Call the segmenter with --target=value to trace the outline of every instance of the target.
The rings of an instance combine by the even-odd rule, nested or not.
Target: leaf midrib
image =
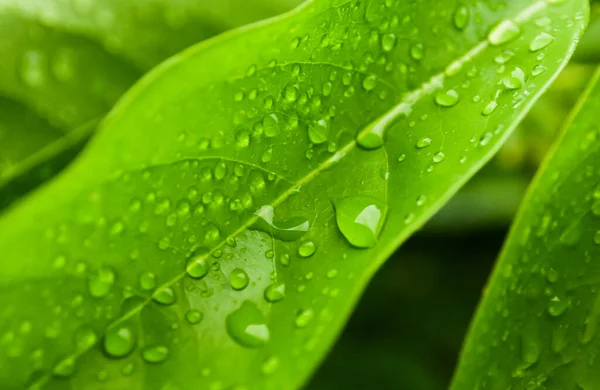
[[[314,178],[337,163],[358,146],[357,140],[365,136],[379,123],[388,124],[399,115],[403,113],[401,107],[415,104],[422,98],[443,87],[443,82],[446,77],[445,71],[449,67],[465,65],[490,46],[486,37],[466,53],[450,63],[439,73],[432,76],[417,88],[407,92],[398,103],[377,119],[366,125],[356,138],[351,141],[320,165],[292,185],[269,205],[274,208],[281,204],[291,195]],[[519,23],[526,22],[538,12],[548,6],[547,0],[537,0],[524,9],[513,18],[506,18]],[[233,233],[229,235],[212,249],[203,256],[207,258],[225,245],[227,241],[236,237],[248,229],[259,219],[254,214]],[[108,325],[106,329],[111,329],[139,313],[152,301],[150,297],[121,316]],[[153,291],[157,291],[171,286],[183,279],[188,273],[184,271],[158,287]],[[51,378],[51,374],[47,373],[31,385],[30,389],[42,387]],[[73,363],[99,341],[84,349],[80,350],[64,359],[69,360]]]

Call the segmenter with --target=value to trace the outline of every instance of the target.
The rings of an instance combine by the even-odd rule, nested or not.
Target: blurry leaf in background
[[[586,1],[495,3],[482,11],[480,2],[467,3],[467,19],[449,17],[465,8],[433,0],[416,4],[377,2],[313,1],[287,16],[201,44],[173,58],[131,89],[103,122],[101,131],[70,169],[4,215],[0,222],[0,247],[7,264],[0,276],[0,285],[11,292],[0,305],[1,333],[15,335],[0,352],[0,367],[8,360],[15,369],[0,378],[2,385],[16,387],[31,383],[57,388],[92,383],[105,371],[103,387],[126,387],[138,383],[160,386],[228,387],[239,384],[264,389],[293,389],[305,382],[331,344],[371,275],[395,248],[422,224],[489,158],[566,63],[585,24]],[[410,15],[423,26],[420,34],[411,36],[414,26],[388,15]],[[447,16],[445,27],[431,28],[431,12]],[[49,341],[40,321],[62,326]],[[44,356],[32,365],[30,355],[19,352],[42,349]],[[371,243],[358,242],[355,233],[362,230],[372,233]],[[137,368],[126,376],[121,373],[131,363]],[[75,342],[85,329],[84,344]]]
[[[229,29],[285,12],[298,4],[300,0],[243,0],[182,1],[160,0],[133,1],[117,0],[68,1],[52,0],[5,0],[0,2],[0,36],[5,37],[0,46],[0,156],[0,211],[13,201],[62,169],[79,150],[94,130],[93,121],[100,119],[131,84],[154,65],[190,45]]]
[[[600,166],[598,113],[600,109],[600,71],[581,100],[574,117],[535,181],[521,211],[494,272],[466,343],[453,387],[458,390],[465,389],[525,388],[533,383],[551,389],[597,389],[600,385],[600,362],[596,359],[600,345],[598,334],[600,307],[597,288],[600,277],[597,259],[600,255]]]
[[[573,59],[574,61],[595,64],[600,63],[600,1],[596,0],[592,0],[591,9],[590,22],[585,34],[579,44]]]

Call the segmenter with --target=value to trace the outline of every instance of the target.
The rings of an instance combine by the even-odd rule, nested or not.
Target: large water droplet
[[[336,219],[338,227],[344,236],[352,246],[360,248],[369,248],[375,245],[380,232],[383,226],[387,207],[384,203],[367,197],[347,197],[335,202]]]
[[[517,38],[521,33],[521,29],[514,21],[510,20],[504,20],[501,22],[492,29],[488,35],[488,40],[490,44],[496,46],[504,44],[509,42]]]
[[[133,349],[135,345],[135,335],[131,328],[123,325],[119,325],[115,327],[109,328],[104,338],[104,344],[103,344],[105,352],[110,356],[120,358],[129,354]]]
[[[266,323],[263,315],[255,304],[249,301],[244,301],[240,307],[227,316],[226,321],[227,330],[231,338],[239,344],[245,347],[252,348],[256,348],[265,345],[268,341],[270,336],[268,327]]]
[[[274,208],[270,205],[265,205],[254,213],[258,218],[256,222],[252,225],[252,229],[264,232],[270,234],[275,238],[282,241],[289,242],[297,240],[306,234],[309,229],[309,222],[306,218],[298,217],[293,217],[287,220],[276,220]]]
[[[505,77],[503,81],[504,86],[509,89],[518,89],[522,88],[525,82],[525,74],[521,68],[517,67],[516,66],[509,76]]]

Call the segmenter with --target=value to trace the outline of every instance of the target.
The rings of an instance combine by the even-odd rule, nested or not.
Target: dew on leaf
[[[249,281],[249,277],[245,270],[239,268],[235,268],[230,274],[230,286],[235,290],[241,290],[245,289],[248,285]]]
[[[436,104],[442,107],[452,107],[456,105],[459,101],[460,97],[457,91],[451,89],[451,90],[440,92],[436,94],[435,99]]]
[[[315,252],[316,250],[316,246],[314,242],[312,241],[305,241],[299,246],[298,250],[298,254],[302,257],[308,257],[312,256]]]
[[[490,115],[497,109],[498,105],[497,101],[493,100],[492,100],[483,108],[481,114],[484,116],[488,116]]]
[[[335,210],[337,225],[343,235],[352,246],[359,248],[368,248],[373,247],[376,243],[379,235],[384,224],[387,207],[385,203],[371,198],[355,196],[351,197],[343,198],[335,202]]]
[[[264,205],[253,214],[258,217],[258,218],[251,228],[269,234],[275,238],[282,241],[289,242],[297,240],[304,236],[309,229],[309,222],[306,218],[298,217],[293,217],[286,220],[276,220],[274,208],[270,205]]]
[[[298,312],[295,319],[295,323],[296,327],[301,328],[303,328],[307,326],[312,320],[314,316],[314,313],[312,309],[303,309],[299,311]]]
[[[152,295],[152,299],[156,302],[165,305],[171,305],[176,302],[176,297],[175,293],[171,287],[165,286],[166,287],[161,287],[155,291]]]
[[[410,55],[414,60],[419,61],[423,59],[425,52],[424,44],[418,43],[411,45],[410,51]]]
[[[162,363],[168,358],[169,352],[168,348],[166,346],[158,345],[156,346],[148,347],[143,349],[142,354],[143,359],[149,363]]]
[[[186,273],[191,277],[195,279],[200,279],[207,275],[209,271],[209,266],[208,262],[206,258],[208,252],[203,248],[196,248],[189,257],[186,264]]]
[[[71,376],[75,370],[75,357],[69,357],[62,360],[57,364],[53,367],[52,374],[56,376],[64,378]]]
[[[568,300],[559,298],[558,296],[553,296],[550,300],[547,308],[548,314],[554,317],[559,316],[565,312],[569,305],[569,304]]]
[[[417,149],[422,149],[427,147],[431,145],[432,141],[430,138],[426,137],[425,138],[421,138],[421,139],[417,141],[416,145],[415,145]]]
[[[103,267],[91,274],[88,280],[88,290],[91,296],[96,298],[100,298],[106,296],[111,290],[115,282],[115,274],[113,270],[107,267]]]
[[[503,85],[508,89],[514,90],[522,88],[525,83],[525,74],[521,68],[515,67],[508,77],[507,75],[503,80]]]
[[[109,328],[103,340],[103,347],[105,352],[111,357],[120,358],[126,356],[134,349],[136,340],[135,335],[130,327],[123,325],[119,325],[114,327]]]
[[[285,284],[282,282],[275,282],[267,287],[264,292],[265,299],[271,303],[279,302],[285,298]]]
[[[190,310],[186,312],[185,317],[186,321],[190,324],[194,325],[200,323],[204,315],[200,312],[195,310]]]
[[[393,33],[387,33],[382,36],[381,43],[382,49],[384,52],[388,52],[392,51],[396,44],[396,39],[397,41],[396,35]]]
[[[326,142],[328,139],[330,130],[328,124],[323,118],[319,120],[314,122],[309,125],[308,129],[308,133],[310,141],[315,144],[320,144]]]
[[[459,4],[456,8],[453,15],[453,23],[455,27],[459,30],[464,30],[469,22],[470,16],[470,12],[468,7],[464,4]]]
[[[263,129],[265,136],[269,137],[273,137],[277,136],[280,132],[280,128],[279,119],[275,113],[267,114],[263,119]]]
[[[241,306],[227,316],[226,321],[227,332],[233,340],[244,347],[253,348],[261,347],[268,342],[270,335],[269,329],[265,321],[264,316],[255,304],[247,300],[242,302]]]
[[[545,32],[542,32],[535,37],[534,37],[530,44],[529,49],[532,52],[536,52],[541,50],[545,48],[557,39],[553,36]]]
[[[261,371],[263,375],[270,375],[274,373],[277,369],[279,366],[279,358],[275,356],[268,356],[264,361],[261,366]]]
[[[362,85],[363,87],[366,91],[370,91],[374,89],[376,87],[377,83],[377,77],[373,75],[369,75],[363,79]]]

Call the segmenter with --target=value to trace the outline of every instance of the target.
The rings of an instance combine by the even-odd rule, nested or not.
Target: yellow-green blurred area
[[[369,389],[376,383],[378,389],[436,390],[447,388],[470,320],[509,227],[527,187],[600,60],[600,4],[594,2],[590,27],[573,60],[534,107],[500,151],[427,225],[390,258],[373,279],[342,335],[306,388],[313,390],[338,389],[350,390]],[[184,26],[180,35],[157,37],[151,42],[127,41],[130,32],[122,32],[120,44],[100,39],[106,33],[93,24],[88,25],[78,20],[78,11],[69,12],[69,27],[63,31],[56,29],[56,18],[41,18],[35,4],[57,4],[58,13],[67,2],[44,0],[22,0],[27,9],[15,12],[17,1],[0,2],[0,31],[14,31],[12,36],[3,33],[2,41],[7,42],[17,36],[23,46],[42,37],[60,39],[59,34],[86,36],[91,42],[78,42],[82,50],[97,50],[103,64],[109,63],[119,69],[122,80],[117,89],[102,93],[102,104],[90,108],[89,115],[79,118],[67,114],[50,117],[52,96],[21,95],[5,85],[12,83],[10,74],[0,78],[0,211],[63,168],[83,146],[88,136],[93,133],[94,125],[127,87],[159,61],[194,43],[232,28],[284,12],[301,2],[296,0],[197,0],[202,6],[193,6],[195,19],[180,20],[177,13],[171,15],[173,24]],[[139,43],[141,55],[125,58],[122,54]],[[146,0],[157,3],[158,11],[166,9],[168,0]],[[11,44],[0,42],[0,54]],[[160,51],[152,51],[152,45],[160,45]],[[176,3],[186,4],[194,2],[170,0]],[[115,1],[128,2],[124,0],[107,0],[106,5]],[[144,24],[144,28],[152,30],[152,25]]]

